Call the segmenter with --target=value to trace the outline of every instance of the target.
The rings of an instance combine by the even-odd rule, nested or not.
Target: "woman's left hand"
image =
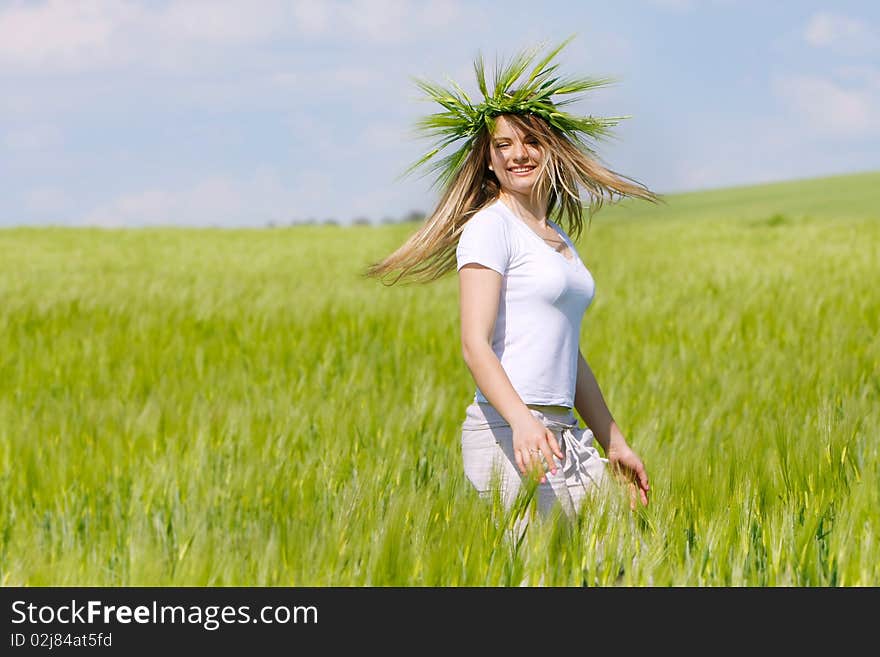
[[[648,506],[649,479],[644,466],[641,460],[628,444],[623,441],[611,443],[606,453],[606,457],[613,472],[623,477],[629,482],[631,495],[631,508],[635,509],[637,497],[643,506]]]

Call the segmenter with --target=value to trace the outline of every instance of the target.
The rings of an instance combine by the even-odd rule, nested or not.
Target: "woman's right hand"
[[[562,460],[564,456],[554,433],[540,422],[530,411],[522,420],[512,425],[512,438],[514,454],[517,466],[522,474],[526,475],[531,472],[540,473],[540,483],[546,482],[545,470],[549,469],[552,474],[556,474],[557,468],[553,455]]]
[[[461,336],[463,357],[477,385],[495,409],[509,422],[512,429],[515,462],[523,476],[532,471],[540,477],[542,484],[545,480],[545,467],[555,474],[557,469],[553,456],[563,459],[563,455],[556,438],[531,411],[517,394],[492,347],[495,321],[498,313],[502,286],[502,274],[479,263],[467,263],[459,269],[461,320]]]

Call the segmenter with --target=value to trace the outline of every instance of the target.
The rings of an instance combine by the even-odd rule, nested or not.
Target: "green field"
[[[509,515],[477,498],[462,472],[459,428],[474,387],[460,354],[455,275],[425,286],[387,287],[359,276],[365,266],[396,247],[416,225],[242,229],[13,228],[0,231],[0,577],[2,585],[153,585],[416,586],[431,585],[880,586],[880,172],[797,182],[668,196],[664,205],[630,202],[600,210],[578,244],[597,282],[596,298],[583,319],[582,346],[618,423],[647,466],[653,488],[650,507],[631,513],[622,490],[614,488],[583,510],[576,523],[534,520],[522,545],[508,541]]]

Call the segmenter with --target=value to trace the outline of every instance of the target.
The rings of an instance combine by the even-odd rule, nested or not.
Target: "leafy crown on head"
[[[483,57],[479,53],[474,65],[478,87],[484,98],[482,102],[476,104],[459,85],[449,79],[450,88],[418,78],[414,81],[428,98],[442,106],[443,110],[424,117],[416,122],[416,129],[423,136],[437,140],[433,148],[409,167],[404,175],[424,167],[424,174],[437,174],[435,184],[444,185],[451,181],[466,159],[479,132],[484,129],[493,132],[495,117],[502,114],[532,114],[540,117],[584,151],[594,153],[588,140],[597,140],[610,135],[610,128],[626,117],[577,116],[564,111],[562,107],[578,100],[574,95],[608,85],[613,81],[607,78],[567,78],[557,74],[558,65],[552,61],[574,37],[572,35],[535,63],[542,46],[523,50],[506,62],[496,65],[493,90],[489,91]],[[436,159],[443,149],[462,141],[452,153]],[[567,97],[560,100],[554,99],[561,96]]]

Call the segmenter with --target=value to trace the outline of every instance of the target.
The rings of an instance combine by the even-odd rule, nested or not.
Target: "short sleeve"
[[[459,270],[465,265],[471,263],[479,264],[494,270],[502,275],[506,274],[510,259],[510,246],[504,218],[491,212],[478,212],[468,221],[463,230],[456,249],[457,269]]]

